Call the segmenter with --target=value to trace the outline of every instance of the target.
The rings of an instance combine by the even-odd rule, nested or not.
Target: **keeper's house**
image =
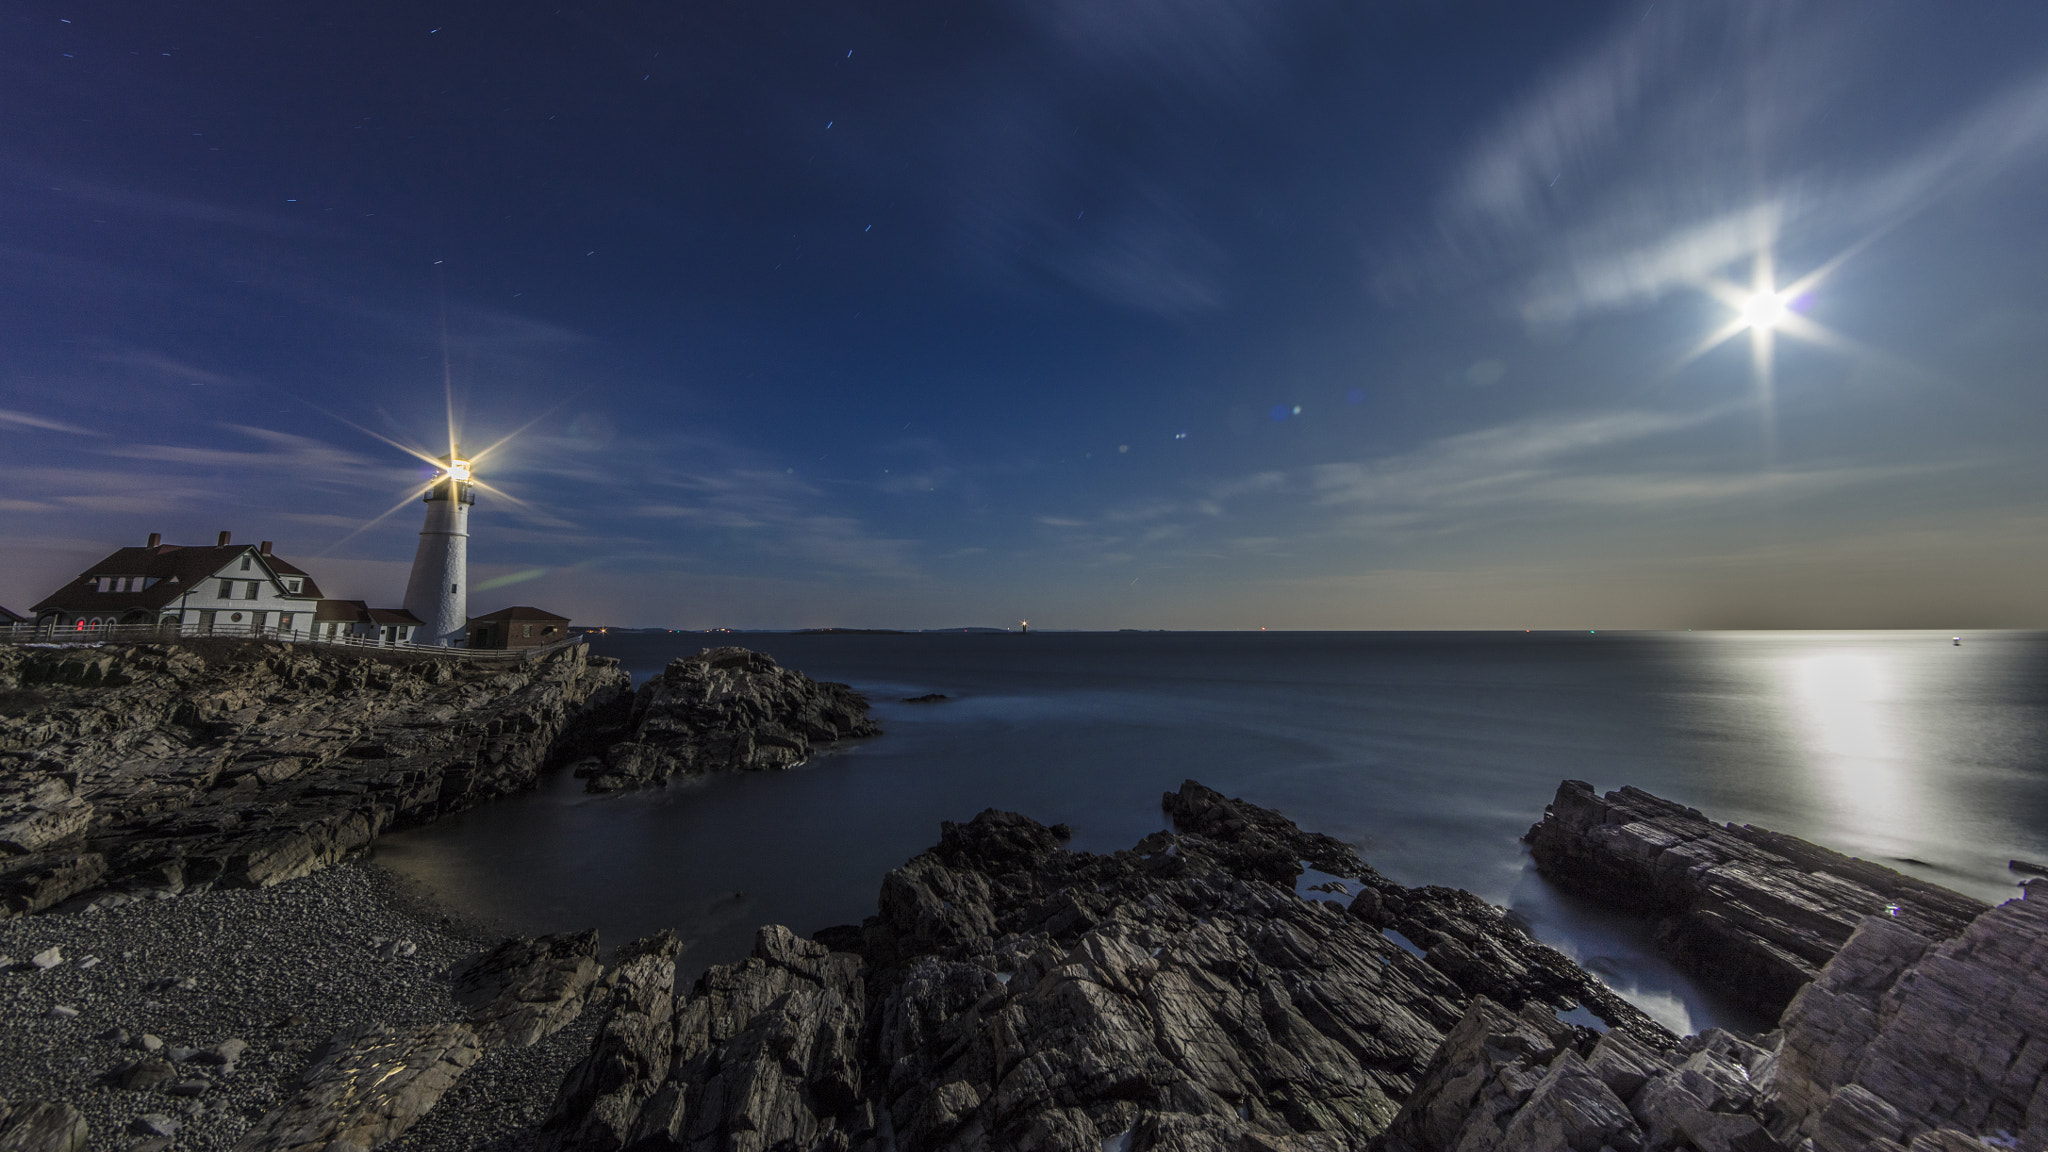
[[[33,608],[37,632],[94,632],[111,627],[155,626],[183,634],[268,635],[286,639],[332,639],[344,636],[406,641],[419,622],[403,611],[365,608],[359,601],[326,601],[310,575],[272,553],[272,543],[234,546],[224,530],[213,547],[162,544],[161,534],[151,533],[145,546],[118,549]]]

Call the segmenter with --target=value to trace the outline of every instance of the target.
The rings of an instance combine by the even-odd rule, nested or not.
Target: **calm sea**
[[[381,841],[376,857],[464,910],[526,933],[600,927],[607,947],[665,926],[691,940],[685,971],[744,956],[756,924],[778,921],[802,932],[871,915],[882,874],[935,842],[939,823],[998,806],[1074,827],[1077,850],[1113,851],[1164,825],[1158,797],[1190,777],[1350,842],[1394,880],[1460,886],[1522,914],[1537,932],[1681,1031],[1720,1023],[1756,1026],[1658,961],[1641,926],[1565,899],[1536,875],[1519,840],[1565,777],[1588,780],[1603,791],[1630,783],[1725,819],[1785,831],[1996,902],[2019,894],[2008,858],[2048,861],[2048,633],[1965,634],[1783,633],[1218,633],[607,636],[592,645],[644,679],[673,658],[729,639],[818,678],[848,682],[870,696],[886,734],[833,749],[794,772],[726,777],[647,793],[593,797],[563,773],[533,792]],[[898,702],[927,692],[952,697],[939,705]]]

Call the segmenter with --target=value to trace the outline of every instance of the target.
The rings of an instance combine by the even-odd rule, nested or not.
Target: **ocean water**
[[[639,683],[673,658],[725,640],[751,646],[817,678],[847,682],[869,695],[885,735],[839,745],[792,772],[729,776],[637,794],[591,796],[563,772],[535,791],[380,841],[376,857],[457,907],[526,933],[599,927],[607,948],[665,926],[686,938],[685,974],[746,955],[755,925],[779,921],[802,933],[871,915],[882,874],[936,842],[939,824],[997,806],[1074,827],[1076,850],[1113,851],[1164,825],[1158,797],[1188,778],[1282,811],[1303,826],[1342,838],[1398,882],[1460,886],[1517,912],[1533,929],[1677,1030],[1758,1025],[1655,957],[1644,925],[1568,899],[1537,876],[1519,839],[1567,777],[1606,791],[1630,783],[1728,820],[1788,832],[1996,902],[2019,894],[2007,859],[2048,859],[2048,633],[1949,633],[1765,633],[1161,633],[837,635],[618,635],[594,638],[595,651],[619,658]],[[932,691],[952,698],[936,705],[899,702]]]

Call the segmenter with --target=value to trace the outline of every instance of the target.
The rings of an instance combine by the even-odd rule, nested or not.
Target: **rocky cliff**
[[[1711,822],[1700,812],[1630,787],[1599,797],[1588,783],[1567,780],[1526,839],[1542,875],[1560,886],[1616,908],[1657,918],[1659,947],[1675,963],[1768,1016],[1776,1017],[1844,944],[1866,917],[1879,914],[1928,941],[1953,938],[1987,908],[1982,902],[1887,868],[1768,830]]]
[[[394,826],[423,821],[532,785],[544,764],[585,750],[581,722],[624,700],[629,681],[616,665],[576,645],[534,662],[462,662],[432,657],[368,656],[311,645],[222,641],[64,648],[0,646],[0,917],[31,913],[95,892],[103,901],[220,885],[265,886],[324,867]]]
[[[588,790],[600,792],[664,785],[671,777],[692,777],[718,772],[786,769],[805,762],[816,745],[880,732],[868,715],[868,701],[845,684],[815,681],[799,672],[778,666],[771,657],[739,647],[710,648],[674,661],[636,691],[624,737],[603,756],[579,765],[577,775],[589,777]]]

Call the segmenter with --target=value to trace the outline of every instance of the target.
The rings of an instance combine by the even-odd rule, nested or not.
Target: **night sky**
[[[158,530],[174,543],[269,539],[333,594],[398,604],[423,508],[399,502],[427,473],[393,442],[446,451],[445,370],[467,452],[524,429],[482,461],[471,548],[473,613],[522,602],[610,625],[1138,628],[2016,627],[2048,624],[2048,7],[2037,0],[1568,4],[1335,0],[967,0],[957,3],[18,3],[0,9],[0,600],[21,612],[98,557]],[[1741,327],[1743,299],[1763,286],[1790,308]]]

